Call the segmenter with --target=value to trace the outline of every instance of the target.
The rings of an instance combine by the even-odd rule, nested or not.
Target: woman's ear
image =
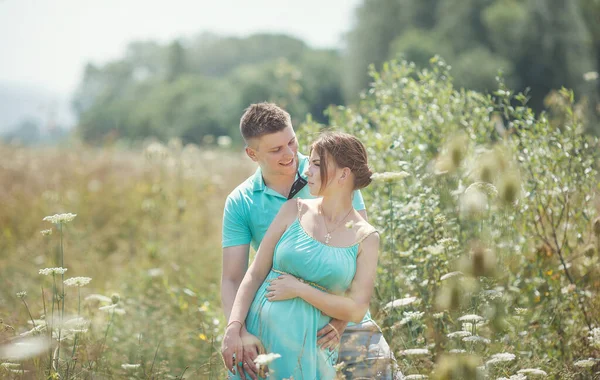
[[[342,173],[340,177],[340,181],[345,180],[349,177],[351,172],[349,168],[348,169],[347,167],[342,169]]]

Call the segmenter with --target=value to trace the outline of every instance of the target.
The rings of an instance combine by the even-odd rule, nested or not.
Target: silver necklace
[[[327,232],[325,236],[325,243],[328,245],[331,239],[331,233],[335,230],[343,223],[353,210],[352,206],[349,211],[341,221],[336,224],[333,229],[329,230],[327,226],[327,222],[324,215],[322,208],[322,205],[319,205],[319,212],[323,218],[325,228]]]

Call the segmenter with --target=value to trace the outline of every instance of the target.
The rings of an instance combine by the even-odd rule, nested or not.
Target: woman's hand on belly
[[[291,299],[298,297],[298,291],[301,287],[305,285],[295,277],[288,274],[284,274],[272,280],[270,280],[270,284],[267,288],[266,298],[270,301],[281,301]]]

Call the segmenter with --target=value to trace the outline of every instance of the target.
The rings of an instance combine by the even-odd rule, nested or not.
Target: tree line
[[[355,18],[342,49],[315,49],[298,39],[286,35],[258,34],[243,38],[218,36],[208,33],[164,45],[154,42],[132,42],[122,58],[100,66],[88,64],[73,101],[78,120],[77,134],[85,141],[98,144],[116,139],[137,140],[152,136],[164,140],[178,136],[185,142],[201,143],[211,136],[229,135],[236,139],[239,116],[248,104],[261,101],[274,101],[286,108],[297,123],[310,114],[315,121],[327,123],[326,109],[331,105],[355,104],[371,79],[368,74],[370,65],[378,69],[389,59],[406,59],[421,67],[427,66],[434,55],[441,55],[452,67],[450,73],[456,86],[481,91],[495,91],[499,72],[508,88],[528,93],[530,106],[538,112],[548,106],[548,95],[562,87],[572,88],[593,121],[599,113],[600,83],[597,76],[600,66],[600,2],[595,0],[562,1],[556,0],[366,0],[355,10]]]

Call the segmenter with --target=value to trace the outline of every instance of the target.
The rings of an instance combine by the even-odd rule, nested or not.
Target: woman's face
[[[315,149],[313,149],[310,156],[309,160],[309,164],[308,168],[306,172],[310,194],[314,196],[318,196],[322,195],[326,189],[333,181],[335,177],[336,169],[335,163],[333,163],[331,159],[327,163],[328,172],[327,175],[328,179],[328,183],[322,187],[321,168],[321,157],[317,153]]]

